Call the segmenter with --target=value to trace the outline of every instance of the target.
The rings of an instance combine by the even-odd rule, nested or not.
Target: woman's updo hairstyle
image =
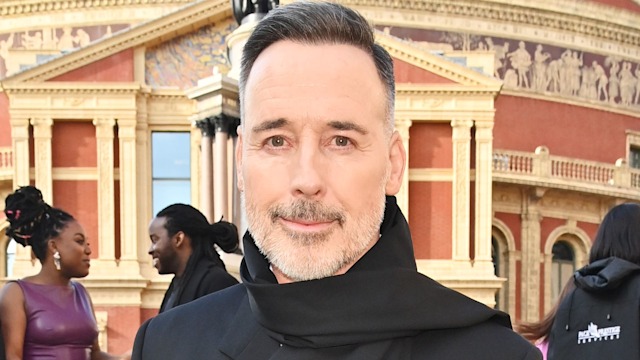
[[[24,246],[31,246],[35,255],[41,262],[45,260],[47,251],[47,241],[52,238],[58,236],[60,232],[66,225],[70,221],[74,219],[71,215],[61,209],[53,208],[44,201],[40,190],[32,186],[23,186],[18,189],[7,197],[5,201],[5,208],[4,212],[9,223],[9,227],[6,230],[6,235],[14,240],[18,243]]]

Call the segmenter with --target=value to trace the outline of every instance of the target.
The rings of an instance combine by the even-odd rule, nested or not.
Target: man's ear
[[[237,187],[240,192],[243,192],[244,188],[244,182],[242,172],[242,168],[243,146],[242,125],[239,125],[237,129],[238,139],[236,145],[236,149],[235,153],[236,159],[236,169]]]
[[[174,236],[174,243],[176,248],[179,248],[184,245],[186,241],[185,237],[186,237],[185,233],[181,231],[178,231]]]
[[[385,188],[386,195],[394,195],[398,193],[402,184],[403,177],[406,163],[406,152],[400,134],[395,130],[390,141],[389,156],[390,171]]]

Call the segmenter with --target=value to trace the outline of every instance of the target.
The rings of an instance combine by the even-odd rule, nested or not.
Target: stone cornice
[[[406,1],[384,0],[339,0],[341,4],[360,9],[371,9],[381,8],[388,12],[394,10],[416,11],[437,14],[441,16],[452,16],[486,20],[497,23],[512,23],[528,25],[565,32],[577,33],[636,46],[640,46],[640,14],[622,11],[618,9],[582,1],[560,1],[546,0],[542,1],[528,0],[487,0],[483,1],[471,0],[456,1],[440,0],[424,0]]]
[[[432,96],[455,96],[488,97],[493,98],[498,94],[499,88],[487,86],[475,86],[475,87],[456,84],[427,84],[425,85],[417,84],[399,83],[396,88],[396,97],[424,97],[428,98]]]
[[[143,89],[142,85],[134,83],[85,83],[55,82],[33,83],[12,83],[2,83],[2,90],[9,95],[26,94],[67,94],[80,95],[85,94],[89,95],[102,94],[133,94],[139,92]]]
[[[177,36],[196,30],[200,27],[231,16],[231,5],[229,1],[223,0],[211,0],[194,3],[166,16],[133,28],[128,31],[113,36],[80,49],[41,65],[19,73],[4,79],[3,83],[13,82],[44,81],[117,53],[121,51],[143,45],[149,46],[172,39]]]
[[[10,1],[3,1],[0,5],[0,16],[27,16],[35,14],[62,11],[77,10],[100,9],[116,7],[141,5],[146,6],[156,5],[159,1],[149,0],[106,0],[96,1],[74,0],[14,0]],[[179,5],[194,2],[194,0],[162,0],[163,5]]]

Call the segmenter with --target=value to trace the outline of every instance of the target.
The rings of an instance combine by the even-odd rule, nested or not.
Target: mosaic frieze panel
[[[494,76],[504,81],[504,88],[579,99],[586,101],[605,103],[617,106],[637,109],[640,105],[640,64],[638,60],[585,52],[576,49],[564,48],[541,43],[479,35],[431,30],[385,27],[380,29],[402,39],[410,41],[427,50],[436,51],[491,51],[495,53],[495,65]]]
[[[92,42],[110,36],[114,33],[130,28],[130,24],[113,24],[109,25],[53,28],[34,28],[28,31],[0,34],[0,79],[7,77],[38,64],[48,61],[61,54],[87,45]]]
[[[145,76],[147,84],[154,88],[169,87],[176,87],[184,89],[194,87],[199,79],[211,76],[216,65],[223,73],[230,67],[227,57],[226,46],[226,37],[238,26],[232,20],[222,23],[203,27],[195,32],[179,37],[153,48],[146,49],[146,71]]]

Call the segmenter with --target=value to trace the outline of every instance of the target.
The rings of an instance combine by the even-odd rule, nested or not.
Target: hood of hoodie
[[[394,197],[387,197],[384,219],[381,228],[381,238],[346,274],[316,280],[284,284],[279,284],[269,269],[269,263],[256,247],[252,237],[247,233],[243,239],[245,254],[240,271],[243,282],[248,292],[250,305],[255,317],[273,338],[290,346],[305,347],[324,347],[354,344],[416,335],[422,331],[466,327],[491,320],[510,328],[508,315],[490,308],[444,286],[417,272],[408,224],[397,205]]]
[[[574,275],[575,283],[577,287],[589,292],[600,292],[609,291],[616,288],[626,281],[627,278],[640,272],[640,266],[634,263],[615,257],[611,257],[596,261],[578,270]]]

